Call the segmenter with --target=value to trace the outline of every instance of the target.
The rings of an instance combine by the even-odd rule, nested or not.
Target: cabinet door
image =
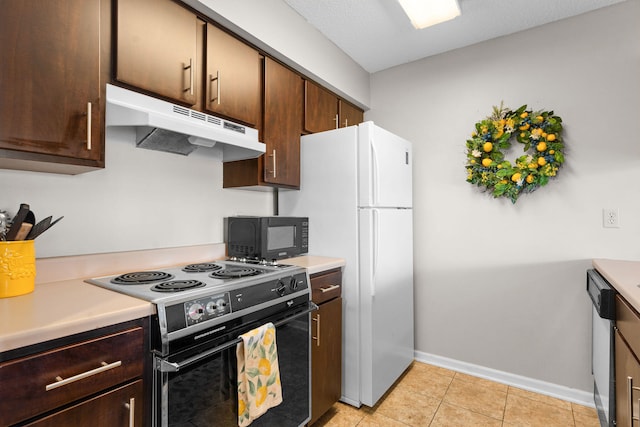
[[[341,395],[342,367],[342,298],[339,297],[319,305],[319,310],[312,315],[312,365],[312,411],[311,424],[326,412],[332,405],[338,401]]]
[[[143,426],[143,384],[141,379],[130,384],[100,395],[28,424],[25,426],[42,427],[81,426],[103,427],[126,426]]]
[[[265,58],[265,91],[264,110],[265,114],[264,123],[263,141],[266,145],[266,153],[264,157],[264,182],[272,184],[278,184],[291,187],[299,187],[300,179],[300,137],[301,133],[303,92],[302,79],[299,75],[282,65],[269,58]]]
[[[339,127],[346,127],[362,123],[364,119],[363,115],[363,111],[352,105],[343,100],[339,100]]]
[[[640,414],[639,402],[640,396],[640,391],[632,388],[630,396],[628,388],[630,380],[633,387],[640,387],[640,364],[618,330],[616,330],[615,337],[615,368],[616,390],[615,394],[616,400],[616,424],[619,426],[638,426],[638,422],[634,421],[631,425],[631,417],[638,417]]]
[[[41,161],[75,164],[72,159],[86,159],[95,161],[84,165],[103,166],[103,118],[100,83],[101,74],[100,61],[101,0],[63,0],[36,2],[17,0],[3,0],[0,16],[0,134],[0,151],[4,157],[6,150],[43,154],[51,156]]]
[[[10,425],[20,421],[43,413],[142,376],[144,359],[144,333],[142,328],[138,327],[25,357],[4,362],[0,366],[0,425]]]
[[[320,132],[337,128],[338,122],[338,98],[332,93],[311,81],[305,80],[304,85],[304,131],[311,133]]]
[[[197,46],[197,35],[198,27],[196,15],[178,4],[171,0],[117,0],[116,57],[116,80],[134,86],[186,105],[195,105],[198,88],[196,76]]]
[[[205,106],[210,112],[234,119],[255,127],[258,123],[260,112],[261,87],[262,75],[262,62],[261,55],[253,48],[213,25],[208,22],[207,29],[206,79],[205,84],[206,99]]]

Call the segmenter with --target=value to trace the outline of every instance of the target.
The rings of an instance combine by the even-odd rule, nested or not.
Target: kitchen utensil
[[[6,234],[6,240],[11,241],[15,240],[16,236],[21,228],[22,224],[26,218],[28,213],[30,209],[29,205],[25,203],[22,203],[17,213],[14,217],[10,228]]]
[[[36,224],[33,227],[29,233],[26,238],[26,240],[32,240],[39,235],[48,228],[51,222],[52,216],[50,216],[40,221]]]
[[[33,226],[34,225],[27,222],[23,222],[14,240],[16,241],[20,241],[25,240]]]
[[[30,239],[34,239],[39,235],[45,232],[46,231],[62,219],[65,216],[62,216],[57,219],[49,224],[41,230],[38,234],[34,234],[32,238]]]
[[[0,241],[5,241],[6,239],[6,234],[8,230],[9,226],[9,223],[10,219],[6,211],[2,210],[0,210]]]

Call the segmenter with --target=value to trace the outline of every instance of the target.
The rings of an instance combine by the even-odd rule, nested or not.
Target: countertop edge
[[[592,259],[592,265],[609,283],[636,311],[640,312],[640,261],[626,260],[600,259]]]
[[[282,260],[282,264],[289,264],[303,267],[307,269],[308,274],[314,274],[338,268],[344,268],[347,262],[341,258],[337,258],[312,255],[303,256]]]

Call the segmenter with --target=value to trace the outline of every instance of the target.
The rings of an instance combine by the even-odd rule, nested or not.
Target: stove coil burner
[[[157,271],[144,271],[138,272],[126,273],[115,278],[110,281],[115,284],[126,285],[132,285],[143,284],[160,281],[164,281],[168,280],[173,279],[173,275],[165,272]]]
[[[151,290],[159,292],[178,292],[201,287],[205,286],[205,284],[199,281],[195,280],[177,280],[173,281],[169,281],[161,283],[151,286]]]
[[[223,268],[221,265],[214,263],[199,263],[195,264],[191,264],[186,266],[182,268],[182,271],[189,273],[197,273],[215,271],[219,270]]]
[[[235,279],[252,276],[258,275],[262,273],[260,270],[254,268],[248,267],[227,267],[220,270],[212,272],[209,276],[213,278],[226,279]]]

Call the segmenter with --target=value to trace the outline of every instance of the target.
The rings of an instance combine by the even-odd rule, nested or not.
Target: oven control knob
[[[199,320],[203,315],[205,310],[201,303],[195,303],[188,307],[188,315],[190,319],[195,320]]]
[[[281,296],[284,296],[286,292],[286,288],[285,284],[281,281],[278,281],[276,288],[276,292]]]
[[[289,286],[292,291],[296,291],[298,288],[298,282],[296,278],[291,276]]]

